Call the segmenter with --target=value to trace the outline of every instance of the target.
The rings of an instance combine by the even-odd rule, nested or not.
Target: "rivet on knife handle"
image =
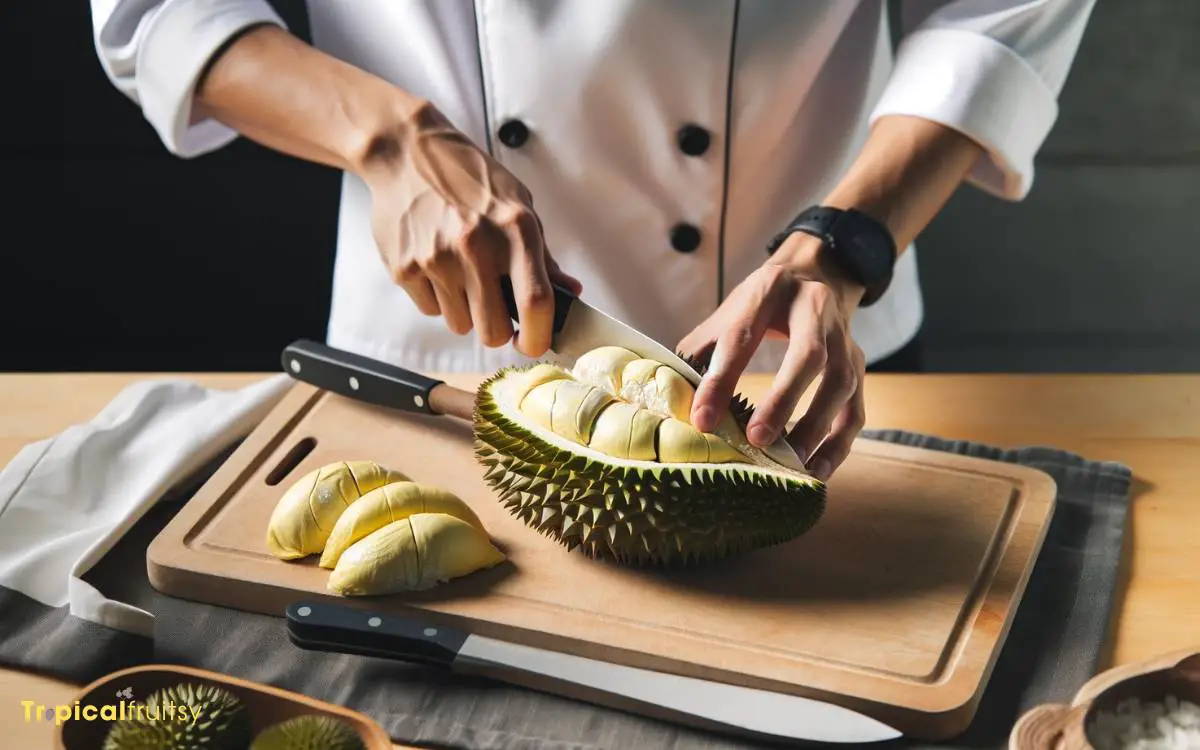
[[[309,340],[301,339],[287,346],[282,353],[282,367],[292,378],[346,397],[384,407],[425,414],[438,414],[431,406],[431,392],[444,382],[396,366]]]
[[[554,300],[553,334],[561,333],[572,302],[577,298],[569,290],[557,285],[552,285]],[[502,293],[507,311],[513,321],[520,323],[519,310],[515,298],[514,288],[510,276],[503,276],[501,280]]]

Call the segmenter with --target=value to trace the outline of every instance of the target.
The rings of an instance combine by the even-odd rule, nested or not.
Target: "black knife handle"
[[[552,334],[556,335],[562,331],[568,313],[572,304],[577,298],[574,294],[565,288],[552,283],[554,302],[554,315],[552,327]],[[515,298],[514,288],[510,277],[506,275],[501,278],[502,293],[508,313],[513,321],[520,322],[519,310]]]
[[[371,612],[340,605],[301,601],[290,604],[285,611],[289,640],[301,649],[387,658],[438,667],[450,667],[468,638],[467,632],[440,625],[434,625],[390,614]]]
[[[287,346],[282,353],[282,367],[292,378],[346,397],[385,407],[423,414],[435,414],[430,405],[430,392],[443,382],[396,366],[309,340],[301,339]]]

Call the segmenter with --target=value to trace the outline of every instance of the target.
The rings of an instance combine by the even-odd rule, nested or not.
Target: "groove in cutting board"
[[[1050,476],[1030,468],[863,439],[830,484],[828,510],[813,532],[799,540],[688,571],[649,572],[593,561],[566,550],[509,515],[487,487],[472,452],[471,426],[456,419],[400,413],[365,405],[298,383],[156,539],[148,553],[151,582],[165,594],[278,616],[291,600],[318,595],[360,606],[464,626],[479,634],[649,668],[820,698],[863,711],[915,737],[942,740],[969,725],[1053,515],[1055,488]],[[456,493],[475,510],[509,560],[499,566],[418,594],[343,600],[325,591],[328,572],[316,566],[316,556],[298,563],[277,561],[265,548],[267,522],[278,498],[298,477],[327,462],[369,459]],[[265,481],[287,455],[311,439],[312,450],[274,487]]]

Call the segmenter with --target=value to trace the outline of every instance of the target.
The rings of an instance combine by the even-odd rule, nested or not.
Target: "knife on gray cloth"
[[[615,707],[650,708],[650,713],[693,720],[702,726],[778,739],[833,743],[874,743],[901,738],[901,733],[881,722],[850,709],[807,698],[631,667],[484,637],[457,628],[430,624],[409,617],[314,601],[293,602],[285,612],[290,642],[303,649],[388,658],[488,677],[570,697],[586,696],[584,700],[608,696]]]

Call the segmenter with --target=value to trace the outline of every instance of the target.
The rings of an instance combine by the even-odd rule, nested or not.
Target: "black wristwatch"
[[[813,206],[800,213],[786,228],[772,239],[767,248],[768,254],[773,254],[793,232],[803,232],[822,240],[822,250],[847,274],[866,289],[860,304],[861,308],[869,306],[881,297],[890,284],[896,259],[896,247],[894,239],[885,225],[865,213],[852,209],[841,209],[819,206]]]

